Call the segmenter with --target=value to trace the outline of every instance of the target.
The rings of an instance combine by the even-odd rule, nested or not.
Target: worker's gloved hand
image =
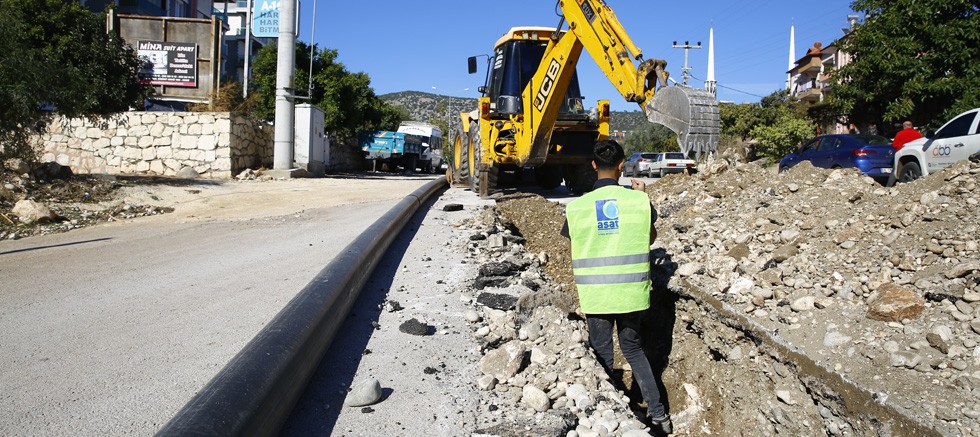
[[[631,179],[631,187],[633,190],[644,191],[646,186],[645,182],[637,180],[638,179]]]

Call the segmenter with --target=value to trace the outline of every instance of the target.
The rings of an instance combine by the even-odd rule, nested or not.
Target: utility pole
[[[292,175],[294,156],[294,111],[292,86],[295,67],[295,33],[297,0],[281,0],[280,6],[276,91],[273,170],[285,178]]]
[[[678,45],[676,40],[673,43],[673,48],[681,48],[685,50],[685,59],[684,66],[682,70],[682,75],[683,83],[686,87],[688,84],[688,79],[692,77],[688,72],[694,68],[689,67],[689,49],[700,49],[702,48],[700,40],[697,43],[697,45],[690,45],[688,41],[685,41],[683,45]]]

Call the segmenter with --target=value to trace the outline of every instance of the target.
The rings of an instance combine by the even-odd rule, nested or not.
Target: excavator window
[[[521,99],[522,92],[529,83],[542,60],[547,44],[543,41],[510,41],[498,47],[490,82],[489,96],[495,104],[494,114],[503,115],[517,114],[523,112],[523,105]],[[570,99],[581,102],[582,98],[576,71],[573,77],[561,106],[560,113],[570,113],[569,104]]]

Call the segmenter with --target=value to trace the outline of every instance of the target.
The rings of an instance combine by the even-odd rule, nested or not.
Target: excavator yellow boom
[[[576,66],[583,51],[590,56],[624,99],[638,104],[651,122],[664,125],[677,134],[681,150],[686,152],[693,134],[700,141],[716,141],[719,121],[716,101],[712,93],[687,87],[669,86],[665,60],[644,59],[642,51],[633,41],[607,3],[601,0],[557,0],[557,6],[562,11],[557,28],[527,27],[512,28],[495,44],[486,86],[481,88],[484,94],[476,111],[461,114],[461,130],[467,133],[457,150],[455,162],[458,177],[486,194],[495,183],[500,169],[516,169],[518,174],[526,167],[534,167],[538,184],[551,189],[563,181],[574,192],[588,192],[595,177],[590,164],[594,142],[608,138],[609,105],[607,100],[598,100],[595,113],[589,114],[585,111],[577,81]],[[476,58],[470,58],[470,73],[475,72]]]

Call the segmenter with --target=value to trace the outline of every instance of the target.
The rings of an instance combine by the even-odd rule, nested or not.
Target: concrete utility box
[[[294,161],[297,166],[309,172],[311,176],[320,177],[324,176],[326,168],[329,163],[329,140],[325,131],[325,117],[323,111],[310,104],[300,104],[295,106],[294,153]]]

